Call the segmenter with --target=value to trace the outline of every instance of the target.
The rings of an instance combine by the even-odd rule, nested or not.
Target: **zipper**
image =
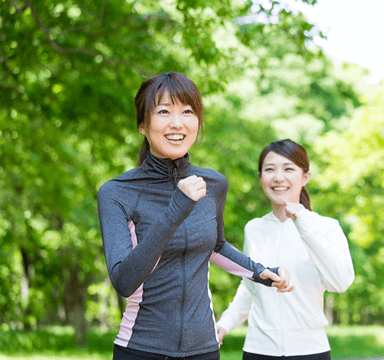
[[[182,288],[182,292],[180,306],[180,330],[179,335],[178,350],[181,351],[183,341],[183,337],[185,318],[185,313],[186,291],[186,254],[188,247],[188,238],[187,229],[184,221],[181,226],[182,226],[184,234],[185,243],[185,247],[181,256],[181,266]],[[176,191],[177,183],[177,167],[176,163],[172,161],[171,164],[171,178],[173,185],[174,191]]]
[[[285,356],[285,345],[284,340],[285,342],[284,335],[284,330],[283,311],[282,307],[283,307],[282,301],[282,297],[278,296],[279,309],[280,327],[281,334],[280,339],[281,346],[280,348],[280,352],[281,352],[280,356]],[[279,239],[277,257],[277,264],[281,264],[281,254],[282,238],[284,223],[280,223],[279,225],[280,229]]]
[[[182,283],[182,293],[180,309],[180,330],[179,339],[178,350],[180,351],[181,349],[183,337],[184,321],[185,321],[184,317],[186,293],[186,254],[188,246],[188,240],[187,229],[185,223],[183,221],[182,225],[184,233],[185,243],[185,247],[181,257],[181,261]]]
[[[174,167],[172,173],[173,181],[174,191],[176,190],[177,182],[177,169],[178,168]]]
[[[177,165],[176,161],[171,160],[170,163],[170,180],[172,181],[173,185],[174,191],[176,190],[177,182],[177,173],[178,163]]]

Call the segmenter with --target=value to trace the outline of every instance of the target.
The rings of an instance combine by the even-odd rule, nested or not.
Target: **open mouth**
[[[179,134],[168,134],[170,135],[165,135],[165,138],[170,141],[173,141],[177,142],[182,141],[185,139],[185,135]]]
[[[272,187],[272,190],[279,192],[282,192],[288,190],[288,187]]]

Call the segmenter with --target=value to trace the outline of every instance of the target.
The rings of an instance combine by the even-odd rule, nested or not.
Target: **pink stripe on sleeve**
[[[120,330],[114,342],[115,344],[126,347],[128,346],[128,343],[131,338],[133,330],[133,327],[135,324],[143,297],[143,283],[127,300],[127,303],[120,326]],[[137,245],[137,237],[135,231],[135,225],[131,220],[128,225],[131,233],[131,238],[133,250]],[[160,257],[153,270],[155,269],[157,265],[160,260]]]
[[[143,296],[143,284],[127,299],[127,303],[120,326],[120,330],[114,342],[115,344],[126,347],[132,335],[132,331],[140,308],[140,304],[142,300]],[[131,220],[128,225],[131,233],[131,238],[133,250],[137,245],[137,240],[134,223]]]
[[[234,275],[251,279],[253,278],[253,272],[237,264],[231,260],[218,253],[213,252],[211,256],[209,261],[215,265],[226,271],[231,274]]]
[[[133,222],[134,221],[130,221],[128,224],[129,230],[130,228],[131,238],[133,249],[137,246],[137,239],[135,231],[135,226]]]

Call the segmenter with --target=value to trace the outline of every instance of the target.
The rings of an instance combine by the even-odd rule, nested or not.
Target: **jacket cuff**
[[[315,220],[312,215],[314,213],[309,210],[304,208],[299,211],[296,215],[296,220],[294,220],[294,223],[299,232],[308,232],[312,229],[315,222],[316,222],[316,218]]]
[[[267,267],[265,268],[259,272],[257,280],[255,278],[255,282],[257,282],[262,284],[266,286],[271,286],[273,282],[272,280],[268,278],[269,279],[261,279],[260,276],[261,272],[265,270],[266,269],[268,269],[274,273],[278,275],[278,271],[279,267],[271,268]]]
[[[189,197],[176,186],[176,189],[165,214],[164,215],[167,220],[172,224],[177,225],[175,226],[180,226],[183,221],[187,218],[193,209],[197,202]]]

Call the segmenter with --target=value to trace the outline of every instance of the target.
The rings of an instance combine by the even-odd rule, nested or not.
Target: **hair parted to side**
[[[289,139],[284,140],[276,141],[264,148],[260,156],[258,168],[259,176],[261,176],[263,162],[268,153],[271,151],[276,153],[287,158],[303,170],[306,174],[309,170],[309,161],[307,153],[305,149],[300,145]],[[300,202],[303,206],[311,211],[309,194],[303,186],[300,194]]]
[[[198,118],[199,122],[199,129],[202,134],[203,126],[204,110],[200,93],[195,84],[183,74],[176,72],[170,72],[155,76],[143,82],[140,87],[136,95],[134,104],[137,112],[137,127],[138,129],[141,125],[148,126],[153,112],[156,106],[160,103],[165,92],[168,91],[173,105],[178,101],[185,105],[190,105],[195,114]],[[137,165],[140,166],[145,159],[149,150],[149,144],[146,137],[141,147]]]

